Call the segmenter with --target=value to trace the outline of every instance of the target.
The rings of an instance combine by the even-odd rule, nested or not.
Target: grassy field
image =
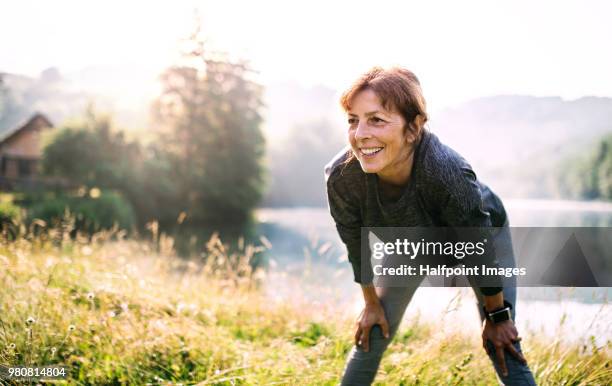
[[[9,242],[2,241],[0,250],[0,365],[66,365],[69,369],[68,384],[112,384],[257,385],[261,384],[330,385],[338,383],[351,343],[355,315],[339,316],[325,305],[276,301],[264,295],[265,274],[250,272],[248,261],[258,247],[239,245],[235,252],[229,253],[218,238],[211,239],[202,259],[189,261],[175,257],[171,239],[162,237],[159,243],[140,242],[102,233],[91,239],[70,239],[61,229]],[[435,325],[414,322],[403,327],[385,355],[376,380],[378,384],[401,385],[496,385],[494,371],[482,349],[477,330],[464,335],[440,333]],[[612,385],[611,344],[599,348],[593,343],[575,346],[559,341],[530,336],[525,338],[524,351],[540,385]]]

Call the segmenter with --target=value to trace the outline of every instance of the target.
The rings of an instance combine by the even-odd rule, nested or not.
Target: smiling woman
[[[494,269],[514,268],[515,264],[506,212],[500,199],[485,185],[478,180],[470,165],[456,152],[443,144],[436,136],[424,127],[427,120],[426,106],[418,79],[412,72],[401,68],[383,69],[376,66],[357,80],[342,96],[341,104],[347,114],[349,151],[340,153],[326,166],[327,190],[330,211],[341,239],[346,245],[355,281],[361,284],[365,305],[357,324],[354,347],[349,356],[342,381],[346,385],[365,385],[373,381],[383,354],[397,330],[406,308],[425,275],[412,276],[402,287],[374,287],[370,256],[361,257],[361,227],[447,227],[502,228],[494,237],[492,250],[479,261]],[[501,382],[507,385],[535,385],[533,376],[522,354],[519,337],[513,321],[515,317],[516,279],[494,276],[468,276],[478,300],[482,319],[486,320],[482,329],[483,346],[492,361]],[[476,265],[473,260],[465,265]]]
[[[376,68],[366,74],[341,96],[341,105],[348,114],[349,132],[349,141],[353,152],[347,163],[356,155],[364,172],[377,174],[380,178],[380,188],[385,192],[387,197],[396,198],[401,192],[401,187],[409,180],[411,169],[405,164],[411,164],[415,146],[421,136],[424,124],[427,120],[426,105],[418,80],[412,72],[402,69],[395,69],[395,77],[403,80],[403,89],[399,92],[394,92],[398,79],[384,75],[384,69]],[[400,110],[396,106],[405,107]]]

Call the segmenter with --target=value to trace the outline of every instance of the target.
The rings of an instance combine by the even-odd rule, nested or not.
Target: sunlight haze
[[[484,1],[472,2],[392,2],[321,1],[307,2],[186,1],[178,2],[129,2],[109,1],[101,3],[22,1],[3,7],[0,26],[0,71],[35,75],[45,68],[55,66],[65,73],[93,67],[127,68],[137,76],[125,76],[143,84],[154,79],[163,68],[176,59],[177,42],[190,31],[194,9],[199,9],[211,47],[229,52],[232,56],[250,60],[264,82],[291,80],[306,86],[324,84],[337,90],[365,69],[376,64],[384,65],[397,64],[411,68],[420,77],[432,107],[442,107],[476,97],[499,94],[557,95],[570,99],[586,95],[612,96],[612,79],[607,72],[612,66],[612,54],[604,46],[612,33],[612,26],[604,20],[612,5],[606,2],[517,2],[498,4]],[[124,90],[129,94],[152,92],[150,84],[145,90]]]

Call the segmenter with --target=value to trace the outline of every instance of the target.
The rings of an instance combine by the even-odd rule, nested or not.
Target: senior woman
[[[398,328],[405,310],[423,277],[410,278],[405,286],[374,287],[372,269],[361,260],[361,227],[501,227],[503,235],[495,237],[495,254],[489,265],[497,267],[515,267],[506,213],[500,199],[485,185],[478,181],[470,165],[457,153],[440,142],[439,138],[424,127],[427,120],[426,105],[418,79],[411,71],[401,68],[384,69],[375,67],[360,77],[341,97],[341,104],[348,116],[348,141],[351,149],[340,152],[325,168],[329,208],[338,232],[348,251],[348,257],[353,269],[355,281],[361,285],[365,304],[357,323],[354,346],[349,355],[342,380],[342,385],[370,385],[373,381],[383,354]],[[515,281],[508,281],[512,285],[482,286],[470,280],[480,306],[483,346],[492,361],[500,382],[506,385],[535,385],[534,378],[523,356],[517,330],[514,324],[516,301]]]

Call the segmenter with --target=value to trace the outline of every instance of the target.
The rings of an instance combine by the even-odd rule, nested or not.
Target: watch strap
[[[486,318],[495,324],[500,323],[507,320],[511,320],[511,316],[512,304],[504,299],[504,307],[502,307],[492,311],[487,311],[483,305],[483,311]]]

